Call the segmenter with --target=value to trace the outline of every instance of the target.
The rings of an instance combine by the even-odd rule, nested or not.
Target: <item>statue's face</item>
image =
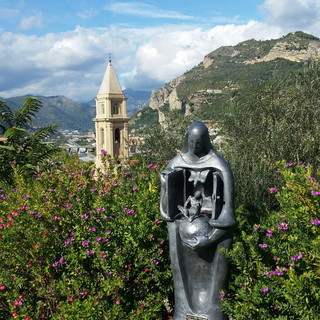
[[[205,148],[205,143],[202,137],[196,135],[192,135],[190,136],[189,137],[188,143],[189,151],[192,153],[197,154],[203,152]]]

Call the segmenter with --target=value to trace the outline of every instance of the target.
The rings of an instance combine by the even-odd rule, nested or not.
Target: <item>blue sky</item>
[[[242,41],[253,38],[262,40],[279,37],[289,32],[301,30],[320,37],[320,0],[226,0],[222,1],[206,0],[193,0],[175,1],[171,0],[151,1],[67,0],[0,0],[0,96],[4,98],[26,94],[43,95],[64,95],[75,100],[86,101],[96,96],[105,70],[109,51],[112,55],[112,60],[123,87],[144,90],[156,89],[201,62],[205,55],[223,45],[234,45]]]

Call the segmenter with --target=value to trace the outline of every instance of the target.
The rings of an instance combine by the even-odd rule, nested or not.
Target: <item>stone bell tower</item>
[[[123,93],[111,61],[110,59],[100,88],[100,89],[96,98],[96,118],[94,118],[96,134],[96,166],[101,168],[102,164],[101,159],[102,155],[105,151],[112,157],[117,156],[120,162],[124,162],[128,157],[128,124],[129,118],[127,117],[126,106],[126,98]]]

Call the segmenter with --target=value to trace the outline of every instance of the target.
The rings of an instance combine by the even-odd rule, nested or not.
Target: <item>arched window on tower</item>
[[[119,106],[119,103],[113,103],[112,106],[112,114],[116,115],[119,114],[119,108],[120,110]]]
[[[115,143],[120,143],[120,130],[121,129],[117,128],[115,130]]]
[[[105,139],[104,128],[100,128],[100,139],[99,150],[100,148],[99,152],[100,151],[105,149],[104,145]]]
[[[114,132],[114,154],[118,156],[120,155],[120,129],[118,128],[116,128]]]
[[[104,115],[105,113],[104,103],[101,103],[100,106],[100,111],[101,115]]]

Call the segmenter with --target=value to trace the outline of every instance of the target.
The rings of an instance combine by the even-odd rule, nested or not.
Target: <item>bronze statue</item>
[[[174,320],[221,320],[225,318],[220,309],[219,298],[221,289],[225,288],[227,277],[227,262],[225,257],[218,251],[222,248],[229,248],[232,236],[232,230],[236,223],[234,216],[233,193],[233,177],[231,169],[224,159],[215,151],[210,141],[207,127],[199,120],[190,125],[187,131],[184,148],[181,153],[171,160],[167,167],[161,174],[161,189],[160,212],[163,219],[167,221],[169,236],[171,263],[174,281],[175,301]]]

